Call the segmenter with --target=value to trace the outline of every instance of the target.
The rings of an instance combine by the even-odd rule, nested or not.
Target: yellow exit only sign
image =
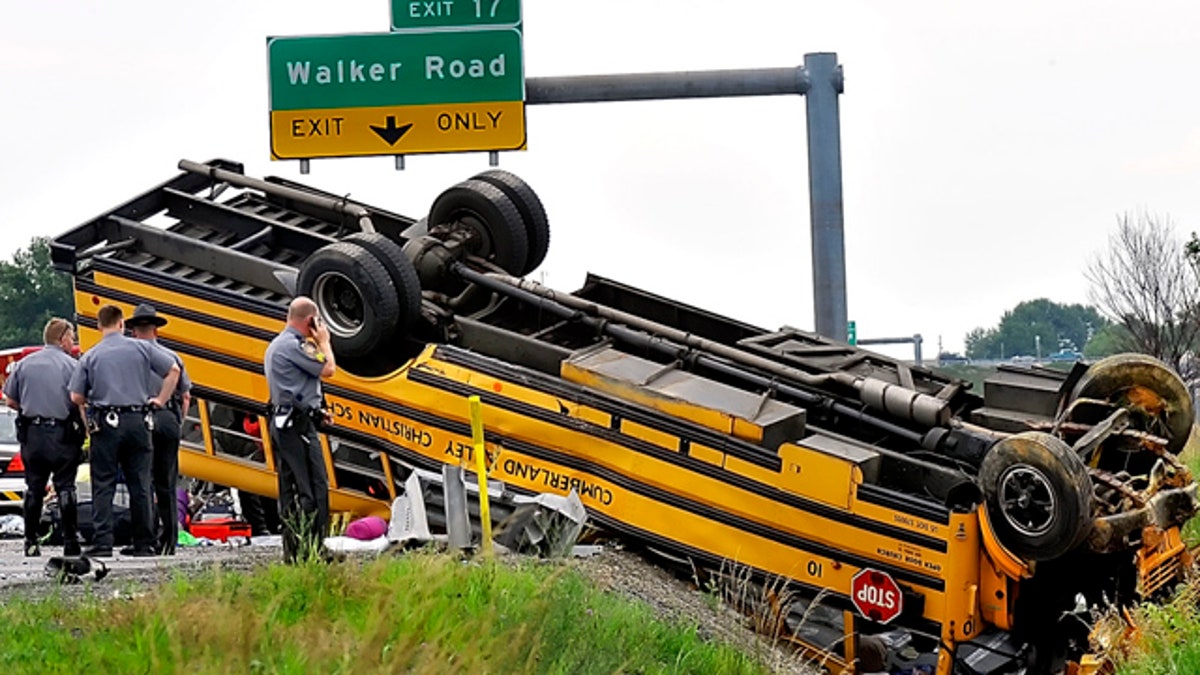
[[[526,139],[524,101],[502,102],[439,104],[295,110],[275,110],[271,112],[271,152],[274,159],[300,159],[309,158],[466,151],[515,150],[524,148]]]

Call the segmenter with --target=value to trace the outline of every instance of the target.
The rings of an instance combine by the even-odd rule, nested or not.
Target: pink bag
[[[352,522],[348,525],[345,534],[348,537],[364,541],[370,541],[378,538],[386,534],[387,528],[387,522],[379,516],[368,516]]]

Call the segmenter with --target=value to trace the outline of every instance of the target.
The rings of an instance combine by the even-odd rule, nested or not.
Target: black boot
[[[177,503],[173,489],[169,490],[156,490],[156,499],[155,518],[158,530],[156,551],[161,555],[175,555],[175,549],[178,537]]]
[[[24,531],[25,543],[24,551],[26,557],[33,557],[40,556],[40,549],[38,544],[39,532],[44,494],[44,487],[40,490],[27,487],[24,497],[23,504]]]
[[[81,555],[81,549],[78,537],[78,521],[77,498],[75,490],[71,489],[59,493],[59,502],[63,539],[63,555],[69,557],[75,557]]]

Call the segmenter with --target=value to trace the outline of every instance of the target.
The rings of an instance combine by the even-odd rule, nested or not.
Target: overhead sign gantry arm
[[[576,103],[800,94],[806,97],[806,105],[815,331],[823,336],[844,342],[847,338],[847,312],[845,270],[843,204],[841,169],[838,95],[843,92],[843,75],[835,53],[805,54],[804,65],[796,68],[753,69],[527,78],[525,82],[526,104]]]

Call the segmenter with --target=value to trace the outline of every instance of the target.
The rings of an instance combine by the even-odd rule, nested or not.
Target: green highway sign
[[[458,103],[520,101],[524,99],[523,55],[520,31],[509,28],[463,32],[391,33],[268,38],[270,101],[271,111]]]
[[[393,33],[282,37],[268,38],[269,93],[272,158],[280,159],[471,151],[517,150],[525,148],[524,79],[520,0],[391,0]]]
[[[268,39],[271,157],[285,159],[521,149],[525,146],[524,88],[522,38],[518,27],[481,27],[476,29],[319,36],[277,37]]]
[[[521,20],[520,0],[391,0],[391,27],[393,31],[404,31],[447,28],[467,28],[479,26],[517,26]]]

